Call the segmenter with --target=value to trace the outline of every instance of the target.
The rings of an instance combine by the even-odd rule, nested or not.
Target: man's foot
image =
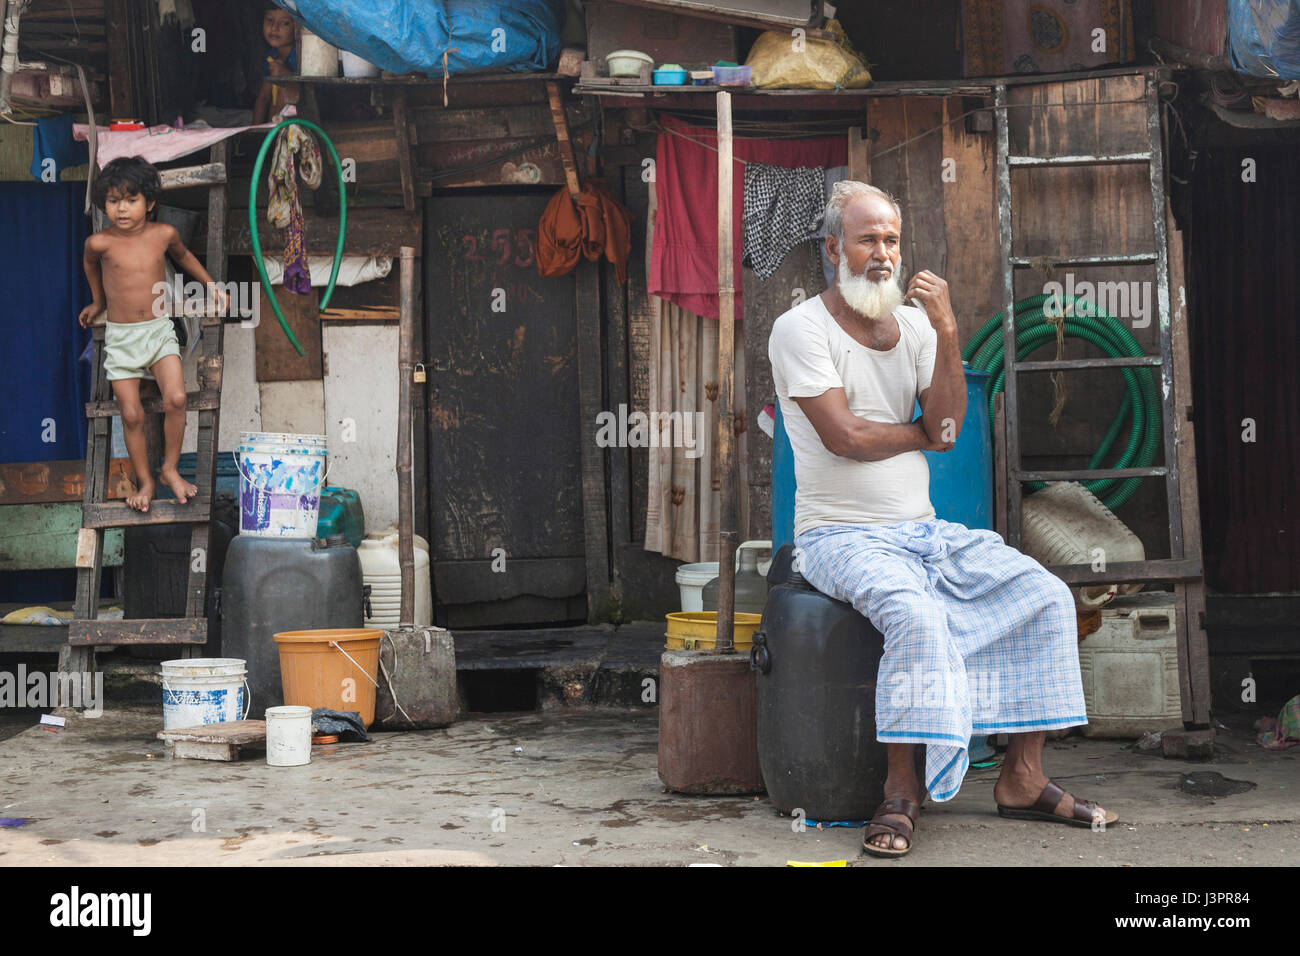
[[[136,493],[126,498],[126,504],[132,509],[143,512],[147,512],[155,492],[155,483],[151,481],[140,481]]]
[[[1107,826],[1118,821],[1117,813],[1102,809],[1089,801],[1076,799],[1042,774],[1012,773],[1004,764],[1004,772],[993,789],[1000,815],[1012,818],[1067,823],[1083,826]]]
[[[900,789],[895,790],[887,789],[884,800],[873,816],[864,836],[863,847],[866,852],[882,856],[901,856],[911,849],[915,819],[919,812],[919,794]]]
[[[160,478],[173,492],[177,501],[182,504],[187,502],[192,497],[198,495],[196,486],[182,478],[177,469],[164,467],[160,473]]]

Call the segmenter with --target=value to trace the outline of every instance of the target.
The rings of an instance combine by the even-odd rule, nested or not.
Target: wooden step
[[[1068,584],[1088,586],[1105,584],[1162,581],[1190,581],[1202,579],[1203,567],[1199,558],[1157,559],[1141,561],[1107,563],[1105,571],[1094,571],[1089,564],[1048,566],[1047,569]]]
[[[206,618],[163,618],[158,619],[102,620],[74,620],[69,623],[68,644],[79,646],[111,645],[206,644],[208,633],[208,622]]]
[[[186,411],[196,411],[216,409],[220,407],[220,392],[213,388],[187,393]],[[88,402],[85,406],[87,418],[112,417],[120,414],[119,403],[115,400],[96,402]],[[164,412],[161,395],[141,399],[145,413],[152,414],[160,414]]]
[[[163,190],[168,190],[198,186],[209,186],[227,183],[227,173],[225,164],[218,162],[189,167],[170,169],[160,171],[160,177]]]
[[[173,744],[173,758],[184,758],[214,760],[230,762],[237,761],[243,748],[264,749],[266,745],[266,721],[244,719],[177,729],[158,731],[157,738]]]
[[[108,502],[83,504],[83,527],[92,529],[168,524],[205,523],[210,520],[210,498],[197,496],[182,504],[172,499],[153,499],[147,512],[136,511],[123,502]]]

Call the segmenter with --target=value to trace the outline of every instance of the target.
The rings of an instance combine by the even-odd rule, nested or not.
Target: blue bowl
[[[684,85],[687,78],[687,71],[683,69],[657,69],[653,71],[653,81],[654,85]]]

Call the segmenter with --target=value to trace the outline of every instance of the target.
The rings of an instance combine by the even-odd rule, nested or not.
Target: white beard
[[[863,274],[854,274],[846,262],[841,261],[837,279],[837,287],[846,304],[856,313],[870,319],[881,319],[889,316],[904,302],[904,292],[901,286],[901,275],[896,269],[888,279],[877,281],[868,279],[865,268]]]

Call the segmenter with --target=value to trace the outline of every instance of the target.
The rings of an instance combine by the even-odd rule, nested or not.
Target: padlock
[[[417,363],[413,372],[413,381],[417,383],[422,383],[426,381],[427,377],[425,368],[423,363]]]

